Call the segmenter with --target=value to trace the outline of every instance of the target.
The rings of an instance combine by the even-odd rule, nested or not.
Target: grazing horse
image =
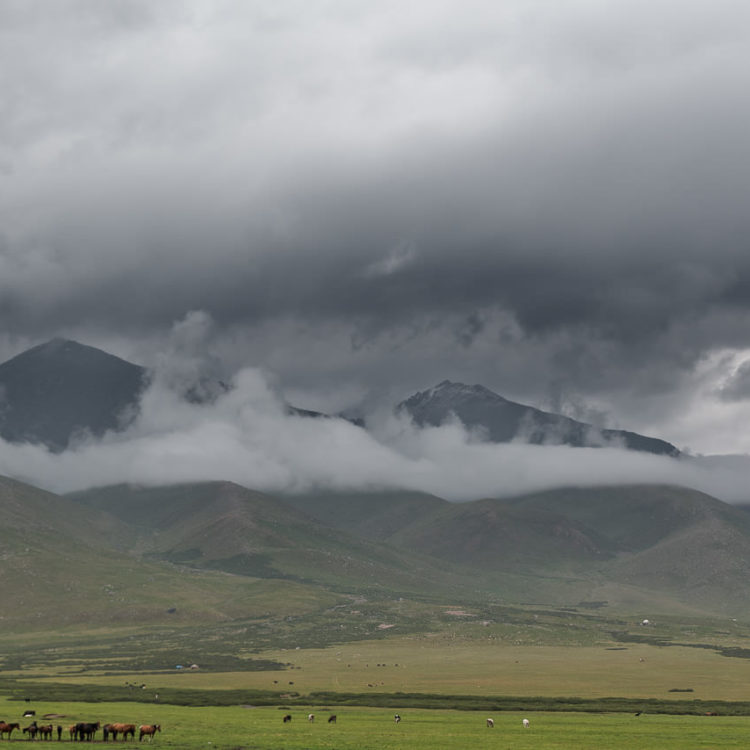
[[[394,715],[394,719],[395,723],[399,723],[401,720],[401,718],[399,714],[395,714],[397,715]]]
[[[37,727],[38,731],[42,740],[51,740],[53,732],[53,727],[52,723],[47,725],[42,725]]]
[[[494,720],[491,718],[487,718],[486,721],[486,726],[492,728],[494,728]]]
[[[287,723],[291,722],[292,718],[292,716],[288,714],[282,718],[283,723]]]
[[[123,741],[129,736],[134,739],[136,728],[136,724],[114,723],[109,725],[110,731],[113,735],[114,739],[116,740],[118,734],[122,734]]]
[[[0,724],[0,740],[2,737],[2,735],[7,733],[9,741],[10,740],[12,732],[15,728],[20,730],[20,723],[8,723],[3,720]]]
[[[525,728],[529,728],[530,724],[529,720],[527,719],[523,719],[522,722],[523,727]]]
[[[28,733],[30,739],[35,739],[38,729],[36,721],[28,726],[22,729],[23,734]]]
[[[58,741],[61,741],[62,734],[63,728],[61,725],[57,725],[57,735]]]
[[[329,724],[332,723],[336,723],[337,719],[337,716],[335,715],[331,715],[327,720]]]
[[[310,713],[307,718],[310,723],[313,723],[315,718],[314,714]]]
[[[73,741],[76,737],[76,726],[75,724],[70,726],[68,732],[69,730],[70,740]]]
[[[161,725],[141,725],[139,728],[139,741],[141,741],[144,736],[148,736],[151,742],[154,736],[157,731],[161,731]]]
[[[92,741],[95,737],[95,735],[101,726],[100,722],[80,722],[74,725],[74,737],[80,741],[86,740],[87,741]]]

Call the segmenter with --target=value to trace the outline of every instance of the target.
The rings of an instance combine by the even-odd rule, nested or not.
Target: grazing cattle
[[[399,714],[395,714],[397,715],[394,715],[394,719],[395,723],[399,723],[401,720],[401,718]]]
[[[291,722],[292,718],[292,716],[288,714],[283,717],[283,723],[287,723]]]
[[[108,726],[110,726],[110,731],[113,735],[114,739],[116,740],[117,734],[121,734],[124,742],[128,736],[134,739],[136,728],[136,724],[113,723]]]
[[[35,710],[26,710],[23,714],[24,719],[25,718],[29,718],[35,716]]]
[[[20,730],[20,723],[8,723],[3,720],[0,724],[0,739],[2,739],[2,736],[7,733],[9,741],[10,740],[12,732],[15,728]]]
[[[336,723],[337,720],[337,716],[335,715],[331,715],[328,719],[328,723]]]
[[[527,719],[523,719],[522,722],[523,727],[525,728],[529,728],[530,724],[529,720]]]
[[[161,731],[160,725],[141,725],[139,728],[139,741],[141,741],[144,736],[148,736],[151,742],[156,732]]]
[[[486,726],[492,728],[494,728],[494,720],[491,718],[487,718],[486,721]]]
[[[307,718],[308,720],[308,722],[313,723],[315,718],[314,714],[310,713]]]

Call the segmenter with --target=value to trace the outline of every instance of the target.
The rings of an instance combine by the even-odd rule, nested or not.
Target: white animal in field
[[[530,724],[529,720],[525,718],[522,720],[522,724],[524,728],[529,728]]]
[[[487,717],[486,722],[487,727],[494,728],[494,721],[492,718],[488,718]]]
[[[312,723],[313,721],[314,723],[314,713],[313,715],[312,713],[308,715],[308,721]]]
[[[395,723],[399,723],[401,720],[401,719],[400,715],[396,714],[395,716],[394,714],[394,719]]]

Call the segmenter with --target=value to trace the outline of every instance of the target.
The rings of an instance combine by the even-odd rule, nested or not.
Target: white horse
[[[491,718],[487,718],[486,721],[486,726],[492,728],[494,728],[494,720]]]
[[[522,724],[524,728],[529,728],[530,724],[529,720],[525,718],[522,720]]]

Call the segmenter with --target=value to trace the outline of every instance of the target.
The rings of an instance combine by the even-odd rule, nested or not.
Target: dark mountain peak
[[[96,348],[61,338],[55,338],[22,353],[0,365],[0,436],[9,441],[38,443],[56,451],[65,449],[77,434],[100,436],[109,430],[120,429],[136,415],[139,396],[146,383],[147,370]]]
[[[12,358],[0,366],[0,372],[19,366],[26,367],[53,366],[58,368],[62,367],[79,366],[91,367],[92,365],[108,363],[111,367],[119,363],[128,368],[141,368],[118,357],[91,346],[82,344],[73,340],[56,337],[48,341],[31,348]]]
[[[622,430],[602,429],[566,416],[552,413],[511,401],[481,385],[468,385],[445,380],[432,388],[415,394],[398,405],[397,409],[407,412],[418,426],[438,426],[453,418],[458,418],[466,428],[485,437],[488,441],[500,443],[515,441],[541,445],[567,445],[575,447],[618,447],[676,457],[680,453],[673,445],[665,441]]]
[[[430,389],[416,393],[400,405],[412,407],[418,406],[423,407],[429,404],[439,405],[443,404],[448,405],[471,401],[483,401],[497,403],[508,402],[504,398],[485,387],[479,384],[469,385],[462,383],[445,380]]]

